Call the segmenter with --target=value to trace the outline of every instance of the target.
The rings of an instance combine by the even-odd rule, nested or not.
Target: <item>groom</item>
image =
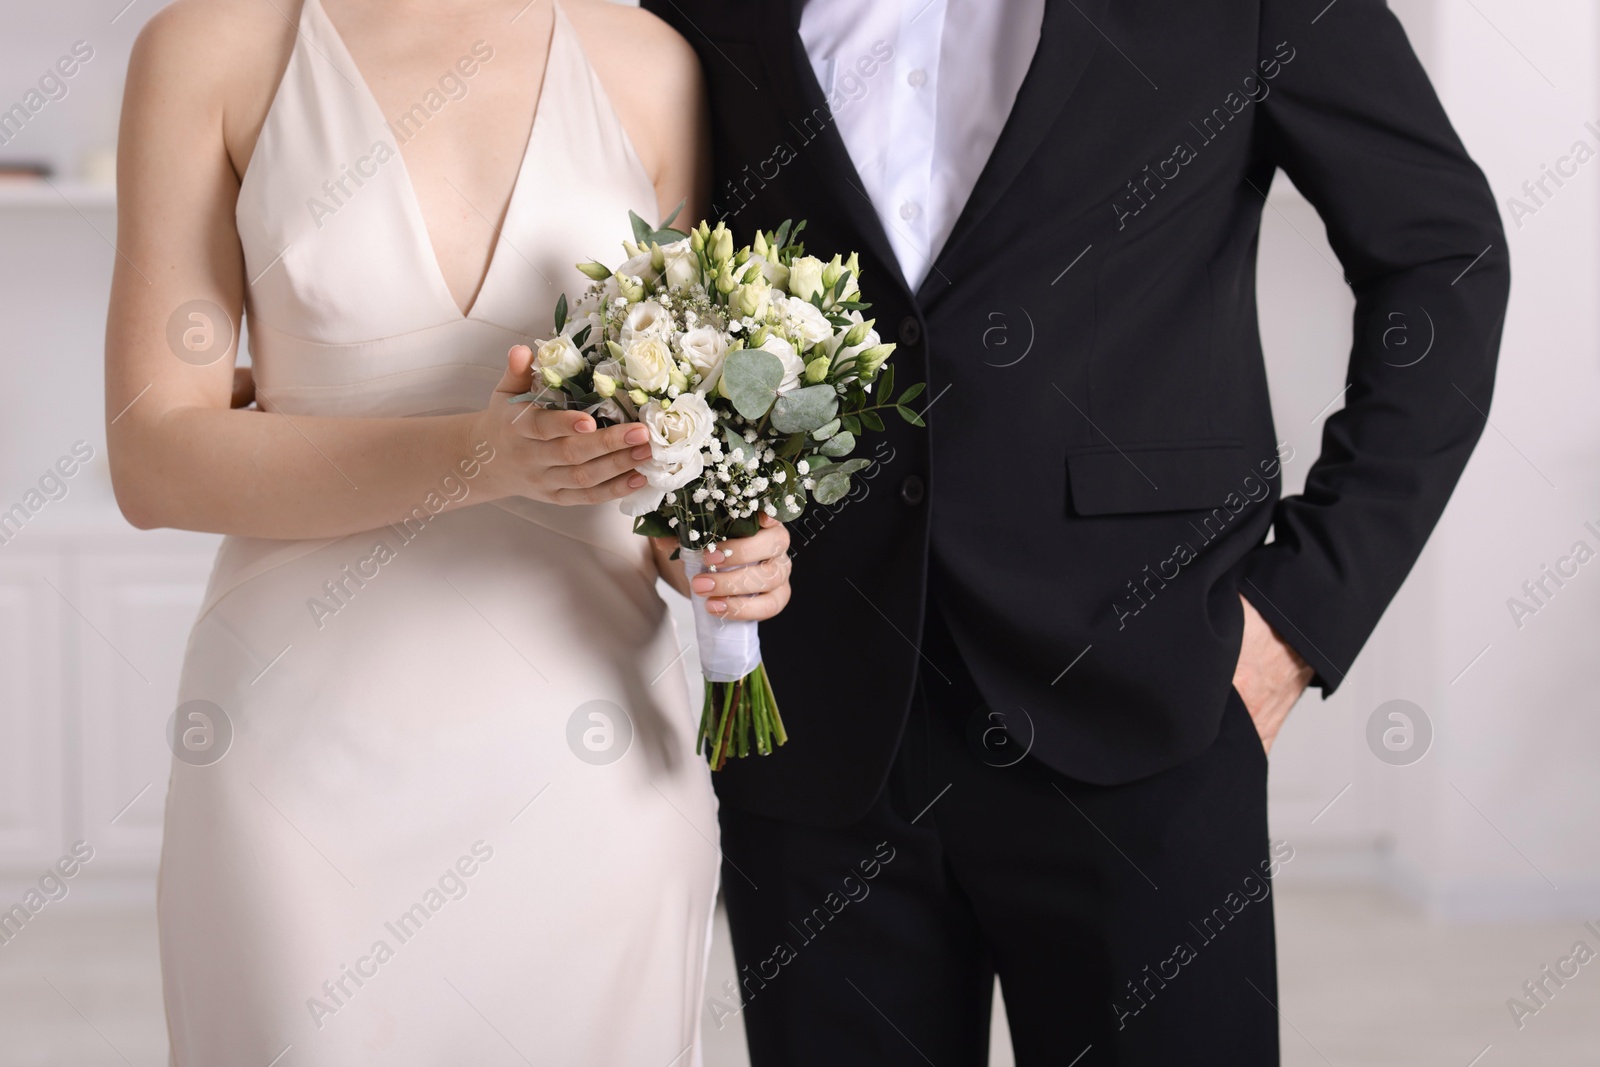
[[[864,290],[904,383],[925,377],[928,430],[892,425],[858,499],[810,514],[793,531],[804,572],[790,610],[764,627],[764,650],[793,734],[786,748],[719,772],[727,896],[754,1065],[984,1064],[993,976],[999,974],[1019,1065],[1278,1063],[1271,875],[1293,851],[1267,841],[1264,749],[1307,684],[1334,691],[1423,547],[1482,431],[1510,279],[1504,240],[1487,183],[1459,143],[1400,27],[1381,0],[762,0],[645,0],[700,50],[713,111],[716,207],[741,240],[788,217],[809,219],[806,243],[823,256],[860,249]],[[1346,389],[1300,495],[1280,499],[1280,469],[1293,455],[1275,436],[1255,316],[1255,253],[1265,194],[1279,168],[1316,205],[1357,302]],[[1398,358],[1386,330],[1435,330],[1426,358]]]

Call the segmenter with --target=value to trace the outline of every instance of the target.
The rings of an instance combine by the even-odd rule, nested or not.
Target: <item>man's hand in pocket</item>
[[[1255,725],[1264,747],[1269,752],[1278,730],[1312,678],[1314,671],[1299,654],[1285,642],[1248,600],[1240,596],[1244,614],[1244,630],[1240,656],[1233,677],[1233,685],[1240,695]]]

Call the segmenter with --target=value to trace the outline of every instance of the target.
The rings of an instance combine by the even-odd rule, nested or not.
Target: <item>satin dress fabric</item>
[[[519,498],[473,502],[489,464],[508,461],[483,444],[431,472],[434,488],[389,527],[308,542],[227,537],[220,548],[183,667],[158,890],[161,959],[173,1064],[183,1067],[434,1067],[443,1063],[683,1066],[699,1062],[700,1007],[719,866],[716,803],[705,762],[694,754],[695,725],[674,631],[647,546],[614,505],[562,507]],[[557,5],[545,76],[524,157],[482,290],[463,314],[441,274],[400,149],[441,108],[471,105],[436,93],[391,127],[319,0],[304,0],[295,46],[241,186],[236,216],[248,272],[247,323],[262,418],[417,416],[483,410],[502,374],[507,348],[549,332],[557,297],[587,284],[573,264],[619,250],[630,209],[655,218],[655,191],[570,22]]]

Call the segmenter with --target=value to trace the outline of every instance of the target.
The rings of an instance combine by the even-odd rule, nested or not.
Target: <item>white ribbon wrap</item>
[[[758,622],[750,620],[735,620],[716,617],[707,610],[707,598],[693,594],[694,620],[702,674],[708,681],[729,683],[739,681],[757,668],[761,662]],[[707,569],[701,552],[681,551],[681,556],[689,581]]]

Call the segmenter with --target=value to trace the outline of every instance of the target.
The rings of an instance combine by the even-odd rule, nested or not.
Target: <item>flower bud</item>
[[[650,398],[648,394],[643,390],[638,388],[629,389],[628,395],[635,405],[642,407],[649,402]]]
[[[765,233],[758,230],[753,240],[752,247],[754,254],[760,256],[764,259],[771,258],[769,254],[769,245]]]
[[[617,388],[617,381],[611,376],[597,372],[593,376],[594,388],[597,393],[603,397],[608,399],[614,396]]]
[[[825,354],[819,356],[806,364],[804,377],[807,384],[819,384],[825,380],[831,364],[831,359]]]
[[[859,258],[857,252],[852,252],[849,257],[845,260],[844,266],[850,273],[853,277],[860,278]]]
[[[871,379],[896,348],[895,343],[886,343],[874,346],[865,350],[859,354],[858,359],[860,369],[863,378]]]
[[[705,239],[700,229],[697,228],[691,231],[690,238],[690,244],[691,250],[698,254],[704,251],[705,247]]]
[[[603,281],[611,276],[611,270],[603,265],[595,261],[590,261],[577,265],[577,269],[587,277],[594,281]]]
[[[711,249],[713,262],[720,265],[732,259],[734,252],[732,235],[723,222],[719,222],[711,234],[708,242]]]
[[[846,334],[843,342],[845,346],[852,347],[862,344],[873,327],[875,320],[866,320],[854,325]]]
[[[560,374],[556,372],[552,367],[541,368],[541,376],[548,386],[553,387],[559,387],[563,380]]]
[[[659,273],[665,269],[665,256],[659,244],[652,243],[650,247],[651,253],[651,263],[652,269]]]
[[[616,341],[608,340],[605,342],[607,351],[611,358],[619,362],[623,362],[626,356],[625,350]]]
[[[836,254],[824,267],[822,271],[822,281],[824,289],[831,289],[843,272],[843,267],[840,257]]]

